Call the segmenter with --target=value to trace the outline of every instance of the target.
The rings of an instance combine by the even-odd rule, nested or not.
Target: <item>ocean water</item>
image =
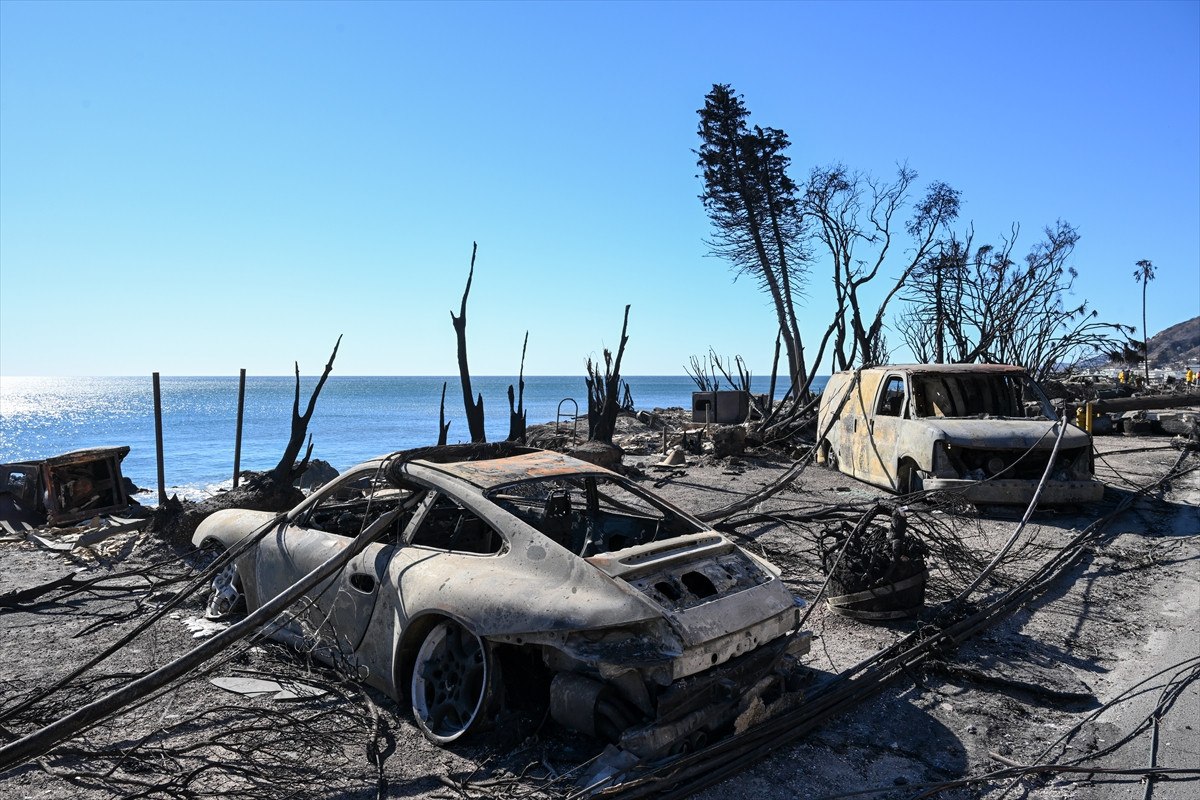
[[[41,458],[81,448],[128,445],[131,449],[122,466],[123,473],[143,489],[157,487],[152,379],[145,377],[0,377],[0,463]],[[449,442],[469,440],[458,377],[360,377],[331,375],[318,398],[309,428],[316,458],[324,459],[340,470],[389,451],[437,443],[440,395],[445,381]],[[238,377],[163,377],[160,382],[163,412],[164,472],[169,494],[195,499],[231,484],[236,430]],[[241,469],[264,470],[275,466],[288,439],[295,384],[292,376],[247,377],[241,457]],[[530,376],[525,379],[525,406],[529,425],[555,421],[561,401],[574,398],[581,414],[586,413],[586,388],[582,377]],[[637,409],[690,405],[695,385],[688,376],[637,376],[627,378]],[[472,377],[473,391],[483,395],[488,440],[501,440],[508,435],[507,389],[513,377]],[[300,406],[302,413],[318,378],[301,377]],[[573,416],[577,407],[567,400],[562,406],[564,415]],[[765,378],[753,388],[766,391]],[[578,423],[586,437],[585,418]],[[781,396],[787,386],[776,387]]]

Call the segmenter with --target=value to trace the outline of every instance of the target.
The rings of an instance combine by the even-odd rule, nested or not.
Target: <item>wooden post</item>
[[[155,421],[157,468],[158,490],[158,501],[160,506],[166,505],[167,500],[165,486],[163,448],[162,417],[160,382],[160,376],[158,372],[153,372],[153,390]]]
[[[234,461],[232,487],[237,488],[239,480],[240,466],[240,458],[243,428],[244,403],[246,372],[245,368],[241,368],[240,373],[237,414]]]

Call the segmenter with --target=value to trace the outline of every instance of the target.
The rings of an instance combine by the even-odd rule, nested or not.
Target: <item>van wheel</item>
[[[899,466],[897,476],[897,490],[899,494],[906,495],[916,494],[923,491],[923,480],[921,472],[913,461],[904,461]]]
[[[839,466],[836,452],[832,447],[828,440],[823,440],[820,446],[820,450],[825,467],[833,471],[839,471]]]

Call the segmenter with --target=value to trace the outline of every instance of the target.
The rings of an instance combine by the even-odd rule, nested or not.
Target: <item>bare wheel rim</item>
[[[427,634],[418,652],[414,665],[411,689],[412,705],[415,719],[426,735],[436,742],[443,743],[454,741],[465,734],[475,725],[483,711],[490,679],[490,663],[483,643],[477,636],[456,623],[444,620]]]

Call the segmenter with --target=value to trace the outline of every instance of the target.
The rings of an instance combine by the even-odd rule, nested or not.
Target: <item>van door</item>
[[[857,460],[862,470],[861,479],[879,486],[891,489],[896,489],[896,469],[900,434],[908,416],[909,395],[905,377],[902,373],[891,372],[882,374],[876,390],[870,401],[865,429],[859,439],[861,448]]]
[[[861,480],[869,480],[872,447],[870,430],[873,407],[884,373],[880,370],[869,370],[863,369],[857,386],[844,407],[840,424],[844,425],[842,432],[844,471]]]

